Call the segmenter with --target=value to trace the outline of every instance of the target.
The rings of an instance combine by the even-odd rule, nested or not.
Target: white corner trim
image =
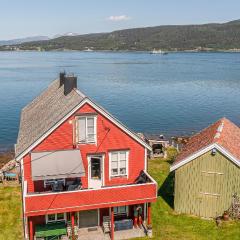
[[[175,170],[184,165],[200,156],[205,153],[215,148],[228,158],[234,163],[238,166],[240,166],[240,161],[236,158],[224,148],[218,144],[216,143],[212,143],[214,144],[209,145],[206,147],[198,151],[190,156],[186,158],[182,161],[176,164],[171,166],[170,168],[170,172],[174,171]]]
[[[58,127],[63,123],[72,115],[82,106],[87,103],[97,110],[98,111],[104,116],[111,121],[122,130],[130,136],[135,140],[148,149],[151,150],[151,147],[139,137],[134,133],[129,130],[126,126],[121,123],[104,109],[99,106],[91,100],[90,99],[86,97],[74,108],[64,117],[51,128],[45,133],[37,140],[24,151],[19,155],[16,157],[16,161],[20,160],[22,158],[27,154],[35,147],[39,144],[48,136]]]
[[[148,164],[147,155],[147,148],[145,148],[144,151],[144,170],[146,173],[147,169],[147,162]]]

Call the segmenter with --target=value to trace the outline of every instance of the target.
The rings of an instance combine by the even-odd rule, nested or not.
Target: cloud
[[[111,16],[107,18],[107,20],[112,21],[124,21],[132,19],[128,16],[124,15],[119,15],[117,16]]]

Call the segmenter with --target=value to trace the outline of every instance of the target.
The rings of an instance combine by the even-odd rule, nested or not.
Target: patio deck
[[[95,231],[93,227],[91,232],[91,229],[89,232],[89,228],[83,228],[79,229],[78,234],[78,240],[110,240],[110,235],[108,234],[104,234],[101,227],[97,227],[96,226]],[[117,231],[114,232],[114,239],[117,240],[122,240],[146,236],[145,231],[144,233],[144,228],[133,228],[133,229]]]

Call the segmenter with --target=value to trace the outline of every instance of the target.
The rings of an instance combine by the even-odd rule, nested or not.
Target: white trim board
[[[37,140],[25,150],[20,154],[16,157],[16,161],[18,161],[31,151],[34,148],[39,144],[48,136],[58,127],[63,123],[71,116],[81,107],[85,104],[87,103],[90,105],[111,121],[118,127],[147,149],[151,150],[151,147],[145,142],[137,135],[131,131],[124,125],[121,123],[114,117],[106,111],[106,110],[99,106],[88,98],[86,97],[74,108],[64,117],[51,128],[45,133]]]
[[[230,153],[224,148],[218,144],[216,143],[212,143],[214,144],[209,145],[206,147],[200,150],[193,154],[176,164],[171,166],[170,168],[170,172],[174,171],[180,167],[195,159],[200,156],[215,148],[216,149],[224,155],[229,159],[235,164],[240,167],[240,161]]]

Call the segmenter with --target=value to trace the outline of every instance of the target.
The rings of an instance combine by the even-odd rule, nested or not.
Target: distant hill
[[[216,23],[197,25],[176,25],[162,26],[128,29],[110,32],[111,33],[100,33],[72,36],[64,36],[54,39],[43,41],[39,41],[31,42],[15,45],[13,49],[28,50],[62,50],[66,49],[73,50],[85,50],[89,48],[95,50],[123,50],[148,51],[156,48],[171,51],[177,50],[178,51],[186,50],[203,51],[228,50],[233,49],[240,49],[240,20],[238,20],[220,24]],[[1,47],[0,50],[7,50],[7,47]]]
[[[30,37],[22,38],[7,40],[0,40],[0,46],[3,45],[14,45],[23,43],[27,42],[40,41],[45,40],[49,40],[50,38],[46,36],[33,36],[35,37]]]

